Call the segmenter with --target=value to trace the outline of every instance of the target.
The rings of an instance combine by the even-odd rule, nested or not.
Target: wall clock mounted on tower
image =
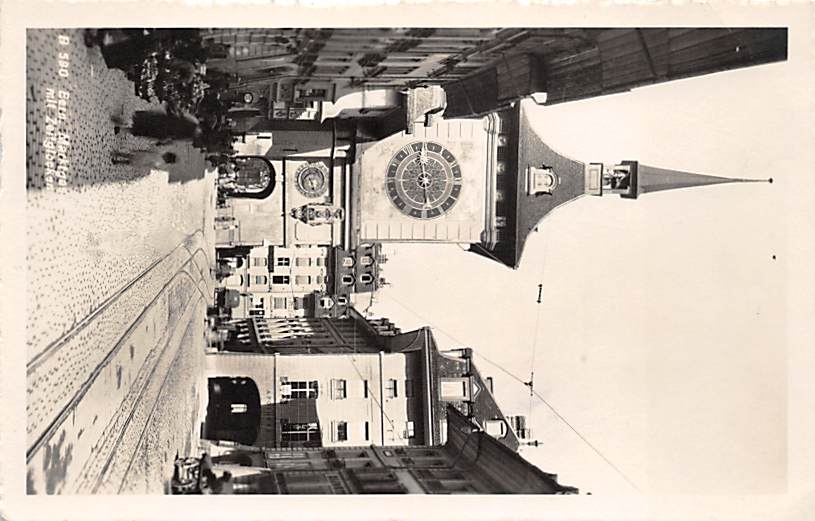
[[[299,192],[305,196],[311,198],[320,197],[326,193],[329,187],[328,174],[328,169],[323,162],[311,162],[302,164],[295,173],[296,182],[296,186]]]
[[[417,141],[409,144],[400,149],[389,162],[386,177],[386,191],[391,202],[404,214],[417,219],[430,219],[442,216],[452,208],[459,198],[462,186],[461,169],[454,155],[443,146],[437,143],[425,141]]]

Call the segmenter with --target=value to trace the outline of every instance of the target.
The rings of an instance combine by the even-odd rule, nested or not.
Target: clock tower
[[[548,214],[560,206],[583,196],[616,194],[634,200],[644,193],[715,184],[752,181],[745,179],[732,179],[653,167],[634,161],[624,161],[612,166],[577,161],[560,154],[545,144],[530,124],[523,104],[518,102],[514,107],[477,119],[445,119],[430,127],[417,127],[414,133],[401,132],[378,142],[359,144],[351,178],[351,241],[360,244],[371,242],[415,242],[468,244],[472,251],[512,268],[517,268],[528,236]]]
[[[354,166],[356,216],[355,237],[359,242],[425,242],[472,243],[480,240],[485,224],[488,187],[487,182],[487,166],[490,162],[489,149],[495,133],[490,127],[490,118],[443,120],[430,127],[417,126],[412,134],[403,132],[374,143],[357,145],[357,160]]]

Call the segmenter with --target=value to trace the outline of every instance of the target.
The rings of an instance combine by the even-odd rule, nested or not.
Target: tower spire
[[[773,178],[763,179],[729,178],[642,165],[635,161],[624,161],[612,167],[605,167],[599,163],[591,163],[585,168],[586,186],[586,192],[593,195],[602,195],[606,193],[616,193],[622,197],[635,199],[640,195],[645,193],[727,183],[760,182],[773,183]]]
[[[726,183],[757,182],[767,182],[772,183],[772,178],[764,179],[728,178],[661,168],[644,165],[638,165],[638,194],[667,190]]]

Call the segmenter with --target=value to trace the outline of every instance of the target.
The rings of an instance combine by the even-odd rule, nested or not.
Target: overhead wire
[[[531,394],[540,401],[562,422],[584,443],[596,454],[627,483],[639,493],[641,490],[632,479],[631,479],[593,444],[573,425],[547,400],[538,392],[531,388]],[[489,363],[514,380],[525,386],[528,386],[526,381],[511,372],[495,361],[473,350],[473,353],[480,358]],[[427,323],[431,323],[430,321],[396,299],[390,296],[391,300]],[[437,326],[430,326],[435,330],[440,332],[455,342],[461,345],[470,345],[461,341]]]

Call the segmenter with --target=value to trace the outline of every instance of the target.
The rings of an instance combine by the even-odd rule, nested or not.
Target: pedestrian
[[[145,167],[153,169],[162,169],[167,167],[168,165],[176,163],[177,159],[177,155],[172,152],[166,152],[162,153],[158,150],[152,149],[150,150],[135,150],[127,152],[121,151],[114,151],[111,158],[114,164],[125,164],[138,167]]]
[[[158,144],[167,144],[175,140],[193,140],[200,137],[201,129],[197,118],[189,114],[173,115],[161,111],[147,110],[134,112],[131,127],[122,126],[123,121],[117,116],[110,118],[117,124],[114,129],[114,134],[125,132],[135,136],[149,137],[159,139]]]

